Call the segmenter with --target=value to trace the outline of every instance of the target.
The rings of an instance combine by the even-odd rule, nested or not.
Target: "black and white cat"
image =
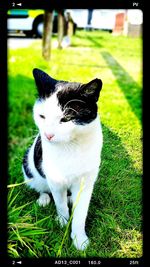
[[[25,179],[29,181],[32,177],[33,179],[27,184],[41,194],[40,195],[37,203],[41,206],[49,205],[50,199],[49,193],[52,194],[56,207],[59,221],[62,226],[66,224],[69,218],[69,212],[67,200],[67,191],[71,191],[71,198],[72,204],[76,204],[73,215],[71,237],[76,248],[83,251],[89,243],[88,238],[85,232],[85,223],[89,205],[95,181],[98,175],[101,157],[102,142],[102,133],[100,119],[97,113],[97,103],[102,85],[101,79],[95,79],[86,84],[74,82],[59,81],[52,78],[44,72],[38,69],[34,69],[33,73],[38,91],[39,97],[35,103],[33,108],[33,112],[35,123],[40,130],[32,145],[25,154],[23,161],[23,171]],[[81,191],[77,201],[76,201],[79,190]],[[81,188],[81,181],[82,183],[82,191]]]

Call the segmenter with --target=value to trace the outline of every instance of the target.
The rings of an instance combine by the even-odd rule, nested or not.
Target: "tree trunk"
[[[58,13],[58,48],[61,49],[62,47],[61,43],[62,43],[63,38],[64,34],[64,19],[63,10],[59,10]]]
[[[53,11],[51,10],[45,10],[44,19],[44,26],[43,39],[42,54],[45,60],[49,61],[51,56],[51,42],[52,34],[53,18]]]
[[[67,28],[67,35],[68,37],[69,35],[70,39],[73,34],[73,20],[71,16],[70,12],[67,12],[67,25],[68,23]]]

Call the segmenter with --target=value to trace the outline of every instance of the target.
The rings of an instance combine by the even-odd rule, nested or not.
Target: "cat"
[[[33,109],[33,115],[35,123],[39,130],[39,132],[31,146],[27,150],[24,156],[23,161],[22,168],[25,180],[30,187],[36,190],[40,194],[37,201],[40,206],[45,206],[49,204],[50,200],[50,193],[51,193],[55,203],[59,221],[62,226],[66,225],[69,219],[69,213],[67,191],[71,193],[70,199],[74,208],[72,223],[71,237],[74,245],[78,250],[84,250],[90,242],[85,231],[85,224],[93,188],[98,175],[101,158],[101,154],[103,138],[100,120],[97,110],[97,103],[102,86],[102,81],[96,78],[88,83],[84,84],[76,82],[69,82],[54,79],[40,69],[34,68],[33,74],[38,93],[38,98],[35,103]]]

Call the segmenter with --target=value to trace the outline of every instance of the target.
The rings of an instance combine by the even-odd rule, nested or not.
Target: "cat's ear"
[[[44,72],[41,70],[36,68],[34,69],[33,70],[33,74],[38,91],[39,95],[39,97],[44,98],[50,96],[55,90],[55,86],[58,81],[54,79]]]
[[[102,88],[102,83],[101,79],[97,79],[97,78],[93,80],[86,84],[83,84],[80,89],[81,94],[85,97],[87,98],[91,98],[92,99],[96,102],[98,101],[99,95]]]

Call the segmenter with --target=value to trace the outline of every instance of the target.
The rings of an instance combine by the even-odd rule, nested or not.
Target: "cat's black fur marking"
[[[102,83],[100,79],[96,79],[87,84],[74,83],[70,83],[63,85],[63,89],[57,93],[58,100],[62,110],[64,111],[64,117],[60,120],[63,122],[67,121],[72,120],[74,123],[83,125],[89,123],[95,119],[97,115],[97,106],[96,102],[98,101],[99,94],[102,87]]]
[[[39,135],[36,142],[34,149],[34,163],[35,167],[39,173],[43,178],[46,178],[44,173],[43,172],[42,167],[41,169],[42,157],[42,152],[41,139],[40,135]]]
[[[44,98],[48,97],[53,93],[55,92],[56,88],[57,87],[55,87],[58,81],[54,79],[44,72],[36,68],[34,69],[33,70],[33,77],[34,75],[36,85],[38,90],[39,96],[40,98]]]
[[[29,168],[28,167],[28,157],[29,149],[31,148],[28,148],[25,153],[23,160],[23,165],[25,173],[28,178],[33,178],[33,176]]]
[[[102,87],[102,81],[99,79],[95,79],[90,82],[86,84],[83,84],[75,82],[69,82],[56,80],[54,79],[44,72],[38,69],[34,69],[33,74],[37,87],[40,99],[46,98],[55,92],[61,87],[61,90],[57,94],[59,104],[64,112],[64,116],[61,120],[61,122],[66,122],[72,120],[74,123],[83,125],[92,122],[96,118],[97,114],[97,106],[96,102],[98,101],[100,91]]]

